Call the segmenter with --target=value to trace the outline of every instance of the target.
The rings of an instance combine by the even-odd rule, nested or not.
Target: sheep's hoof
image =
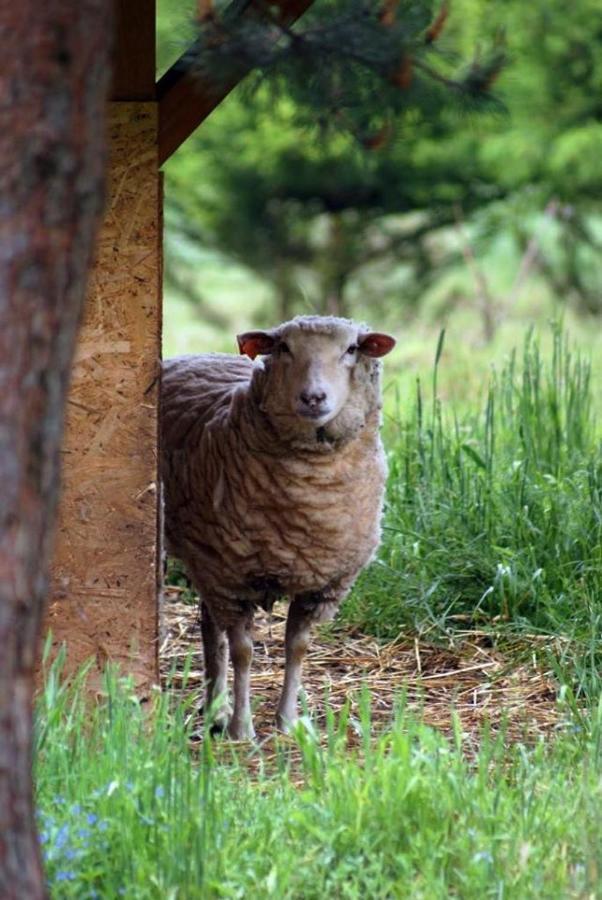
[[[227,731],[229,721],[231,716],[232,710],[228,703],[217,704],[215,701],[209,704],[205,700],[200,709],[211,736],[215,736],[223,733]]]
[[[251,721],[243,722],[236,722],[232,719],[227,727],[228,736],[233,740],[240,741],[251,741],[255,739],[255,733],[253,725]]]
[[[228,727],[227,718],[219,718],[219,719],[212,721],[209,727],[209,733],[211,737],[214,737],[222,735],[226,732]]]
[[[276,726],[278,730],[284,734],[289,734],[295,727],[298,721],[297,716],[291,717],[278,713],[276,717]]]

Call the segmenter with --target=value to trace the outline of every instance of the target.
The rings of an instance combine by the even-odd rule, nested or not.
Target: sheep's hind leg
[[[211,714],[211,732],[220,732],[226,729],[231,711],[228,699],[227,677],[228,655],[228,642],[226,636],[226,632],[218,627],[205,604],[201,602],[201,627],[205,669],[206,689],[204,708],[205,715]]]
[[[253,643],[251,633],[253,619],[252,614],[243,617],[233,626],[227,629],[231,657],[234,671],[234,707],[232,716],[228,725],[228,734],[235,740],[253,739],[255,735],[252,720],[250,701],[250,673],[253,651]]]
[[[285,637],[285,653],[286,657],[284,683],[276,718],[278,728],[286,732],[294,725],[298,718],[297,699],[301,681],[302,664],[308,649],[312,624],[329,621],[335,616],[339,603],[338,599],[325,601],[322,595],[297,595],[291,603],[287,619]]]

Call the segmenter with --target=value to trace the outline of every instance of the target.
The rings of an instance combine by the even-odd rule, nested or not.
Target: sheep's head
[[[379,406],[379,379],[380,365],[378,358],[389,353],[396,341],[388,335],[373,332],[349,320],[331,317],[299,317],[272,330],[251,332],[238,336],[239,351],[253,359],[258,356],[264,357],[257,379],[261,384],[261,406],[279,431],[303,441],[315,441],[317,435],[334,441],[352,436],[363,424],[368,414]]]

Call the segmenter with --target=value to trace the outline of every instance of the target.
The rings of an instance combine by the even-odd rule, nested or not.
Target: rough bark
[[[0,93],[0,897],[36,899],[47,896],[35,828],[31,774],[32,694],[40,625],[47,588],[49,558],[58,492],[60,444],[67,384],[94,240],[102,205],[104,170],[104,108],[108,84],[111,0],[22,0],[0,5],[0,40],[3,50]]]

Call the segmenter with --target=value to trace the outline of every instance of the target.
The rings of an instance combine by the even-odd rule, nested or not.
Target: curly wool
[[[176,358],[165,363],[162,390],[162,471],[165,493],[165,526],[168,548],[185,563],[189,575],[219,628],[228,628],[248,609],[258,605],[269,606],[279,596],[319,593],[323,601],[339,602],[378,547],[386,465],[379,434],[380,414],[380,361],[362,357],[353,371],[352,389],[346,406],[321,430],[295,417],[277,419],[267,411],[274,393],[272,362],[269,357],[253,363],[246,358],[220,354]],[[324,331],[346,320],[305,317],[281,326]]]

